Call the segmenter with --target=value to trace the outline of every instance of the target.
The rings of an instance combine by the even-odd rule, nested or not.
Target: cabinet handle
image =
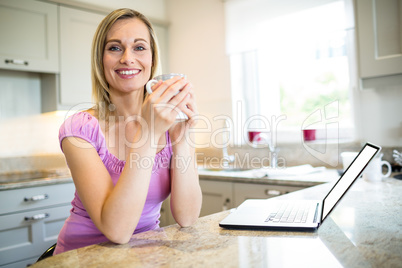
[[[46,194],[43,194],[39,195],[33,196],[29,198],[25,197],[24,200],[25,202],[34,201],[38,201],[47,199],[50,197]]]
[[[274,195],[272,196],[278,196],[282,194],[279,190],[267,190],[265,191],[266,195],[272,195],[270,196]]]
[[[228,197],[223,204],[222,211],[224,211],[228,210],[228,205],[230,204],[230,200]]]
[[[21,60],[17,59],[5,59],[5,63],[8,64],[23,65],[28,65],[28,61]]]
[[[44,219],[49,217],[50,215],[47,213],[40,213],[42,214],[37,214],[33,216],[29,217],[25,217],[25,219],[24,217],[25,221],[31,221]]]

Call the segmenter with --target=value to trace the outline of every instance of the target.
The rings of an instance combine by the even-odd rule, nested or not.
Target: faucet
[[[229,167],[230,164],[234,163],[235,159],[235,156],[233,155],[229,155],[228,152],[227,148],[225,145],[222,149],[223,157],[223,163],[222,161],[223,167]]]
[[[235,159],[235,156],[233,155],[229,155],[227,145],[223,146],[222,151],[223,159],[222,163],[223,167],[229,167],[230,164],[234,163]],[[226,138],[226,141],[229,141],[230,139],[230,128],[227,120],[225,120],[224,123],[224,127],[228,129],[227,133],[224,138]]]

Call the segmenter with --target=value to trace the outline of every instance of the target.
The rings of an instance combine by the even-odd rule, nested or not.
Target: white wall
[[[357,117],[356,125],[358,126],[358,136],[361,141],[369,141],[380,145],[384,147],[402,147],[402,85],[396,86],[383,86],[382,88],[369,90],[357,90]]]
[[[232,111],[231,104],[230,78],[229,67],[229,59],[225,52],[225,39],[224,6],[222,0],[167,0],[167,13],[169,24],[169,55],[170,71],[186,73],[188,77],[194,85],[195,89],[199,114],[205,116],[211,120],[217,115],[231,115]],[[208,133],[197,135],[197,142],[201,143],[208,142],[209,137]],[[206,127],[205,123],[200,122],[197,127],[201,128]],[[214,128],[223,122],[212,122]]]

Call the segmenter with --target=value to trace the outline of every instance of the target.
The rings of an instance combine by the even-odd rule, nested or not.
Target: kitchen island
[[[358,179],[336,208],[316,232],[295,232],[230,230],[219,228],[219,223],[230,211],[221,212],[200,218],[192,227],[184,228],[174,225],[134,235],[128,244],[121,245],[104,243],[74,250],[49,258],[37,263],[31,267],[204,267],[396,267],[401,267],[402,257],[400,253],[402,246],[402,217],[400,213],[402,205],[402,181],[390,178],[377,183],[368,182],[362,179]],[[299,198],[310,199],[323,197],[333,183],[327,183],[277,197],[278,198]]]

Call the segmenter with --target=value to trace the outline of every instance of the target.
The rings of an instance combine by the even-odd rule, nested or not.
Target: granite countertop
[[[335,170],[329,169],[319,170],[315,172],[294,176],[287,174],[282,174],[278,175],[278,172],[272,176],[268,176],[264,173],[266,170],[260,169],[237,171],[216,171],[199,168],[199,173],[200,179],[207,180],[216,180],[236,182],[255,183],[277,185],[282,185],[308,187],[332,181],[339,177],[339,173]],[[62,183],[71,183],[72,182],[71,174],[68,168],[60,168],[56,169],[50,169],[33,170],[29,171],[0,173],[0,191],[24,188],[29,187],[36,187]]]
[[[333,181],[339,178],[339,172],[335,169],[329,169],[321,167],[315,168],[308,165],[302,165],[283,169],[275,169],[265,168],[235,171],[230,170],[212,170],[199,167],[198,171],[200,179],[205,180],[212,180],[225,181],[249,183],[254,183],[276,185],[281,185],[305,187],[315,186],[320,184]]]
[[[63,154],[59,153],[57,154],[41,154],[35,155],[0,158],[0,191],[5,190],[10,190],[31,187],[37,187],[62,183],[71,183],[73,182]]]
[[[322,267],[400,267],[402,260],[400,252],[402,245],[402,215],[398,213],[401,209],[402,201],[400,194],[402,190],[402,181],[390,178],[377,183],[368,182],[359,178],[331,214],[316,232],[295,232],[231,230],[220,228],[218,223],[231,212],[227,211],[200,218],[195,225],[184,229],[174,225],[134,235],[128,244],[121,245],[104,243],[74,250],[49,258],[37,263],[31,267],[173,267]],[[321,198],[332,184],[326,183],[278,197],[279,198]]]
[[[73,182],[70,171],[62,168],[63,169],[51,169],[27,171],[20,172],[16,172],[0,173],[0,191],[18,189],[30,187],[36,187],[56,184],[63,183],[71,183]]]

